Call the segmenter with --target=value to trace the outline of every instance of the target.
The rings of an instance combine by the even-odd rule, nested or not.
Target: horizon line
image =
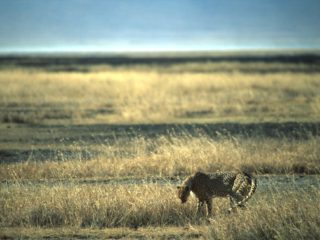
[[[313,52],[320,53],[320,47],[306,47],[294,48],[290,47],[286,48],[237,48],[215,49],[178,49],[174,50],[170,49],[168,50],[164,49],[152,50],[104,50],[100,51],[96,50],[21,50],[6,50],[4,51],[0,49],[0,56],[23,55],[73,55],[111,55],[142,54],[172,54],[176,53],[187,54],[197,53],[199,54],[222,53],[263,53],[282,52],[301,53],[306,52],[308,53]]]

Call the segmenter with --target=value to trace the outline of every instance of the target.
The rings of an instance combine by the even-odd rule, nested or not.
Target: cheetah
[[[248,201],[251,197],[255,191],[257,187],[257,181],[254,177],[247,173],[241,172],[220,172],[210,173],[196,172],[196,173],[188,177],[183,181],[182,185],[177,187],[178,191],[178,196],[183,204],[188,200],[190,193],[192,191],[199,200],[197,210],[198,215],[205,203],[207,206],[207,216],[212,216],[212,201],[214,197],[229,197],[230,201],[230,207],[228,210],[229,214],[235,207],[244,207],[244,203]]]

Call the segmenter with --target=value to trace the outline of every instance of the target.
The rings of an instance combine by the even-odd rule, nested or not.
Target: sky
[[[281,49],[320,49],[320,0],[192,0],[48,0],[0,0],[0,52],[4,53],[19,52],[97,52],[184,51],[238,50]]]

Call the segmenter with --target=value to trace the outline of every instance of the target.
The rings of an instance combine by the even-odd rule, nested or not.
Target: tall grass
[[[250,211],[241,212],[235,217],[224,216],[216,219],[215,223],[208,227],[208,238],[213,239],[299,239],[318,239],[320,236],[320,227],[319,229],[320,219],[318,213],[320,209],[320,205],[317,200],[318,199],[320,191],[316,188],[310,191],[305,191],[289,192],[285,190],[277,193],[268,193],[258,198],[256,205],[250,208]]]
[[[187,204],[181,204],[175,194],[175,186],[169,185],[162,186],[154,184],[148,185],[76,185],[72,184],[66,185],[42,186],[11,185],[1,187],[0,209],[2,213],[0,221],[1,227],[28,227],[32,226],[41,227],[73,226],[78,227],[127,227],[136,228],[150,226],[185,226],[190,224],[197,228],[199,221],[195,214],[196,206],[196,199],[191,198]],[[317,239],[320,235],[320,219],[318,213],[320,209],[320,205],[317,200],[320,192],[316,187],[294,191],[287,189],[277,189],[271,186],[268,191],[261,191],[262,185],[249,202],[246,210],[240,210],[230,215],[225,214],[228,204],[227,199],[215,199],[214,204],[215,215],[204,233],[214,239],[285,239],[289,238],[298,239]],[[288,185],[295,184],[289,181]]]
[[[154,185],[146,185],[142,186],[132,185],[125,186],[121,185],[107,186],[91,185],[78,185],[70,183],[66,186],[61,185],[55,186],[10,186],[1,190],[1,199],[2,217],[1,226],[40,226],[44,227],[63,226],[76,226],[89,227],[93,226],[106,227],[114,227],[158,225],[167,225],[186,221],[186,219],[191,218],[192,212],[190,208],[183,208],[175,198],[174,187],[165,186],[161,187]]]
[[[320,173],[319,151],[318,147],[320,140],[317,136],[306,140],[293,140],[265,138],[240,138],[213,139],[205,135],[197,137],[165,135],[161,137],[151,139],[140,137],[130,141],[95,146],[95,150],[99,150],[100,156],[87,160],[76,159],[72,160],[64,159],[63,153],[60,161],[53,161],[49,158],[45,161],[35,161],[31,158],[27,161],[14,164],[0,164],[0,180],[42,179],[107,178],[116,178],[133,177],[137,178],[150,177],[170,177],[187,175],[199,170],[207,171],[226,170],[244,170],[257,173],[275,173],[279,174],[296,173]],[[70,152],[76,150],[71,148]]]
[[[224,72],[186,72],[182,73],[162,72],[147,70],[137,70],[128,68],[124,70],[110,69],[103,71],[85,73],[51,72],[13,69],[13,70],[0,70],[0,104],[3,122],[32,123],[139,123],[198,121],[277,121],[304,120],[313,121],[319,118],[320,91],[319,74],[312,74],[284,72],[269,74],[246,73],[236,72],[232,73]]]
[[[305,173],[312,174],[320,172],[319,137],[311,134],[303,138],[269,138],[265,136],[223,135],[213,138],[201,132],[194,135],[181,132],[177,134],[165,133],[150,137],[137,134],[112,138],[108,136],[82,142],[81,138],[96,138],[89,130],[85,133],[61,134],[66,128],[59,128],[59,134],[49,127],[79,124],[87,125],[100,123],[111,124],[165,123],[249,122],[318,121],[320,116],[320,92],[319,71],[308,74],[315,67],[302,64],[220,63],[193,63],[171,65],[167,67],[153,66],[118,67],[94,66],[87,72],[54,72],[58,69],[36,69],[0,68],[0,129],[1,133],[0,158],[5,156],[7,162],[0,165],[0,229],[30,228],[34,227],[40,230],[53,227],[70,228],[129,228],[182,226],[197,232],[196,236],[214,239],[320,239],[319,186],[300,187],[293,182],[287,184],[295,185],[295,189],[259,188],[248,204],[248,209],[225,216],[228,203],[226,199],[215,201],[214,211],[216,215],[210,224],[195,217],[196,200],[192,199],[182,206],[175,195],[175,186],[171,184],[134,184],[138,179],[157,178],[166,181],[170,178],[178,180],[198,170],[210,172],[218,170],[244,170],[260,174],[270,173],[281,174]],[[10,163],[10,158],[20,151],[21,155],[16,163]],[[81,151],[86,151],[90,157],[83,159]],[[39,124],[48,125],[38,132]],[[116,183],[128,178],[125,185]]]

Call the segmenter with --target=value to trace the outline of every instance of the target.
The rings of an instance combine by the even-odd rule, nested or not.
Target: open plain
[[[272,52],[268,53],[183,53],[115,55],[0,56],[0,238],[147,238],[254,239],[320,239],[320,204],[318,200],[320,196],[320,54],[307,52]],[[258,189],[245,209],[229,215],[225,213],[229,202],[225,199],[214,199],[214,220],[209,222],[195,217],[196,200],[192,199],[186,204],[182,205],[176,196],[176,187],[184,178],[198,170],[209,172],[220,170],[241,170],[253,173],[258,179]]]

